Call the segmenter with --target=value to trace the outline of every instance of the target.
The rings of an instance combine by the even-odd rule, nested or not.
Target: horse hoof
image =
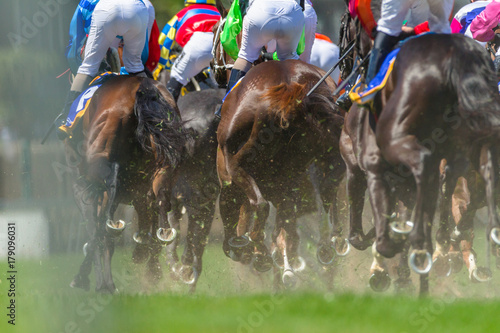
[[[145,245],[150,243],[152,237],[150,233],[143,233],[135,232],[132,238],[138,244]]]
[[[282,279],[283,284],[286,289],[289,289],[294,288],[297,282],[297,278],[295,274],[290,270],[286,270],[283,274]]]
[[[305,270],[306,266],[306,262],[305,261],[302,257],[298,256],[292,265],[293,269],[293,271],[297,273],[297,272],[301,272]]]
[[[405,241],[408,237],[409,234],[412,230],[414,225],[412,221],[407,221],[403,223],[392,222],[390,225],[389,237],[395,242],[401,242]]]
[[[109,235],[113,237],[116,237],[121,236],[126,226],[126,224],[123,220],[113,221],[109,219],[106,222],[106,230]]]
[[[410,256],[409,261],[409,265],[414,272],[421,275],[428,274],[431,269],[433,264],[432,257],[430,253],[424,250],[413,250]]]
[[[321,244],[319,245],[317,250],[316,255],[318,261],[321,265],[326,266],[332,264],[335,258],[335,251],[334,246],[331,242],[326,244]]]
[[[391,283],[391,279],[387,272],[383,271],[376,271],[370,276],[369,280],[369,284],[372,290],[376,292],[385,292],[390,287]]]
[[[86,243],[82,246],[84,247],[82,248],[84,256],[86,257],[88,252],[88,245],[89,247],[88,243]]]
[[[448,255],[444,256],[440,255],[436,257],[436,258],[433,262],[433,272],[438,276],[443,277],[447,277],[451,275],[452,271],[451,259]]]
[[[241,236],[239,236],[230,238],[228,242],[229,246],[234,249],[239,249],[247,247],[249,244],[250,246],[250,238],[245,235]]]
[[[490,235],[491,239],[495,244],[500,245],[500,228],[496,227],[491,229]]]
[[[90,289],[90,281],[88,277],[79,277],[77,274],[70,284],[70,287],[73,288],[79,288],[89,292]]]
[[[351,245],[351,246],[360,251],[364,251],[365,250],[372,245],[373,241],[366,241],[359,235],[354,235],[356,236],[349,237],[349,239],[348,240]]]
[[[272,256],[273,262],[275,266],[279,269],[285,268],[284,267],[284,261],[283,257],[280,252],[276,249],[274,249],[271,256]]]
[[[193,285],[195,284],[197,280],[199,275],[197,271],[193,266],[183,265],[179,268],[178,274],[180,278],[183,283],[189,285]]]
[[[346,239],[341,239],[337,237],[332,237],[331,242],[332,240],[332,245],[336,252],[337,256],[343,257],[348,255],[351,249],[350,242]]]
[[[477,267],[472,271],[471,276],[471,281],[473,282],[482,283],[490,281],[492,278],[492,274],[491,270],[485,267]]]
[[[460,252],[451,252],[449,254],[451,269],[451,273],[454,274],[458,273],[462,270],[464,263],[462,256]]]
[[[177,230],[174,228],[168,228],[166,229],[162,228],[158,228],[156,235],[158,239],[166,245],[168,245],[172,243],[175,239],[177,235]]]
[[[268,255],[260,254],[255,254],[253,262],[253,267],[259,272],[265,272],[269,271],[272,267],[274,262],[272,257]]]

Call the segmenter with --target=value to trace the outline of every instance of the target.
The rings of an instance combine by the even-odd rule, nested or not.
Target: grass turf
[[[118,249],[113,261],[114,280],[121,293],[111,296],[71,289],[68,286],[82,259],[80,255],[68,255],[54,256],[42,261],[22,261],[17,264],[16,299],[16,326],[7,324],[8,288],[5,263],[0,264],[0,304],[1,312],[0,332],[39,332],[43,333],[78,332],[284,332],[442,332],[446,330],[456,332],[496,332],[496,314],[500,307],[495,288],[498,280],[486,285],[474,285],[479,290],[478,297],[456,297],[449,293],[443,293],[436,297],[418,299],[415,295],[377,294],[370,293],[364,286],[357,291],[337,288],[336,293],[321,287],[314,289],[300,287],[297,291],[275,294],[271,293],[271,273],[253,285],[247,285],[235,271],[234,264],[222,255],[219,246],[208,246],[204,260],[205,270],[199,282],[197,292],[193,295],[187,294],[187,287],[172,282],[167,273],[161,283],[149,287],[143,278],[144,266],[134,266],[130,261],[130,249]],[[464,271],[454,282],[461,288],[469,286]],[[482,298],[489,293],[492,298]]]

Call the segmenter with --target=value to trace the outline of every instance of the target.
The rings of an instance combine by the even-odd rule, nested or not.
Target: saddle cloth
[[[373,78],[365,89],[363,89],[363,85],[359,79],[350,91],[349,96],[352,101],[361,105],[371,104],[377,92],[384,88],[390,75],[392,72],[395,60],[401,48],[397,48],[390,53],[389,54],[384,61],[377,75]]]
[[[79,122],[85,113],[90,103],[92,97],[99,87],[108,79],[119,74],[110,72],[106,72],[99,75],[91,81],[89,85],[90,87],[83,91],[75,100],[71,105],[69,113],[66,119],[64,124],[58,128],[59,131],[64,132],[67,136],[71,138],[73,130]]]

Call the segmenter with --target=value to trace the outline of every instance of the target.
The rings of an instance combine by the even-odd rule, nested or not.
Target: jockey
[[[213,43],[214,36],[212,32],[212,28],[220,19],[220,15],[215,6],[215,0],[185,0],[185,7],[180,11],[165,25],[159,39],[161,47],[161,57],[157,68],[153,74],[157,80],[162,69],[171,70],[171,77],[167,84],[167,88],[177,102],[177,100],[183,86],[187,84],[189,79],[193,77],[205,68],[209,66],[212,56],[211,52]],[[175,42],[183,48],[181,53],[176,59],[173,65],[171,62],[170,53]]]
[[[332,42],[329,37],[318,33],[316,33],[314,42],[312,48],[310,59],[310,63],[326,71],[330,70],[339,60],[339,47]],[[329,76],[338,84],[340,74],[338,68]]]
[[[481,42],[488,42],[494,39],[496,33],[498,33],[498,27],[500,23],[500,0],[494,0],[487,5],[482,12],[475,17],[472,21],[470,25],[470,30],[472,34],[473,38]],[[497,51],[494,62],[495,68],[497,72],[500,72],[500,47]]]
[[[483,1],[477,1],[471,0],[471,3],[464,6],[456,13],[451,23],[451,27],[452,33],[460,33],[472,38],[474,38],[470,29],[470,25],[472,21],[478,14],[482,12],[489,3],[491,3],[491,0]]]
[[[439,33],[451,33],[449,18],[455,0],[382,0],[381,17],[377,23],[377,32],[369,62],[366,78],[366,82],[369,83],[377,73],[386,56],[399,41],[404,21],[410,9],[412,9],[411,19],[416,23],[421,23],[428,19],[430,30]]]
[[[99,66],[104,58],[109,47],[118,44],[122,38],[124,43],[123,54],[123,62],[127,72],[133,75],[147,76],[144,72],[144,63],[148,57],[148,46],[147,41],[154,22],[154,8],[149,0],[80,0],[70,26],[70,42],[66,53],[72,70],[77,72],[72,84],[65,103],[62,114],[68,114],[72,103],[88,85],[99,70]],[[85,55],[82,62],[80,53],[85,44]]]
[[[271,41],[276,39],[276,49],[278,60],[295,59],[299,59],[297,52],[297,47],[300,41],[305,19],[303,13],[304,1],[299,2],[294,0],[249,0],[248,6],[246,12],[242,9],[243,23],[243,28],[241,44],[241,48],[238,53],[237,58],[231,71],[226,93],[230,92],[234,85],[243,77],[260,55],[261,49]],[[216,111],[216,117],[220,119],[220,114],[221,106]],[[239,0],[239,2],[246,5],[246,1]]]

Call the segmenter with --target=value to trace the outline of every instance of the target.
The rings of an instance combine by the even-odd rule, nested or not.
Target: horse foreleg
[[[492,249],[497,257],[497,267],[500,267],[500,223],[496,209],[495,194],[495,183],[498,171],[498,161],[496,149],[493,146],[485,145],[481,148],[480,161],[480,172],[486,184],[486,197],[488,209],[489,223],[487,230],[487,268],[490,269],[490,241],[493,241],[493,247]]]
[[[172,191],[177,175],[177,171],[168,167],[157,171],[154,178],[152,187],[155,195],[159,213],[159,227],[156,231],[156,237],[162,242],[167,245],[172,243],[177,236],[177,230],[171,227],[168,218],[168,213],[171,209],[171,197]]]

